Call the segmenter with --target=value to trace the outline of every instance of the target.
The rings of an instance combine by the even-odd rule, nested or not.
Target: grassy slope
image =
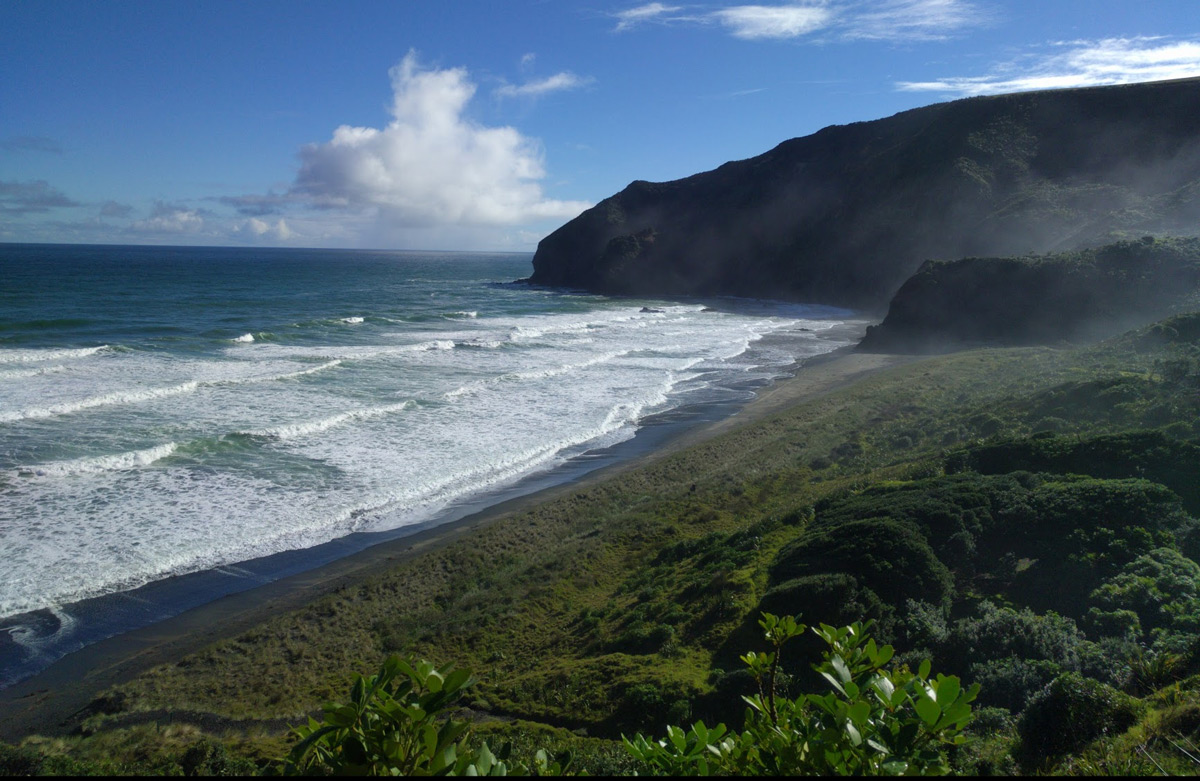
[[[745,623],[768,588],[768,570],[779,551],[801,533],[817,501],[844,489],[939,474],[945,448],[989,436],[1022,435],[1049,427],[1062,431],[1118,431],[1173,417],[1153,393],[1066,410],[1060,398],[1103,377],[1155,388],[1164,381],[1154,371],[1157,354],[1124,346],[1076,351],[1029,348],[976,351],[926,359],[895,369],[495,524],[465,539],[181,660],[148,672],[111,694],[116,713],[91,716],[84,726],[93,737],[37,741],[45,750],[85,757],[132,757],[133,767],[150,767],[146,744],[187,746],[194,735],[169,737],[141,720],[163,721],[164,711],[218,733],[234,727],[236,753],[250,756],[279,755],[284,744],[279,720],[297,720],[329,698],[342,698],[351,671],[370,672],[386,652],[398,651],[471,668],[482,678],[471,707],[489,730],[527,737],[544,728],[507,721],[516,718],[612,738],[621,731],[652,730],[712,711],[715,666],[731,668],[730,653],[746,649]],[[591,740],[589,751],[598,768],[621,769],[609,745]],[[582,742],[558,732],[557,741]]]

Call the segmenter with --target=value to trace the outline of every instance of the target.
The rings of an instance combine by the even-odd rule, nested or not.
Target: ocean
[[[564,474],[665,419],[686,419],[694,411],[742,403],[763,385],[794,372],[798,363],[851,341],[843,309],[755,301],[670,301],[605,297],[516,283],[531,272],[531,255],[225,248],[0,245],[0,631],[0,686],[7,685],[81,645],[215,597],[344,554],[346,539],[359,548],[452,517],[455,509],[474,507]],[[205,572],[246,584],[158,591]],[[296,551],[327,551],[272,567],[255,566]],[[153,609],[119,607],[148,601]]]

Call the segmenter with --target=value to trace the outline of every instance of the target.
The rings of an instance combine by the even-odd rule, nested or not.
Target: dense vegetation
[[[1013,345],[1092,341],[1161,319],[1179,309],[1200,306],[1200,238],[1144,239],[1119,242],[1093,249],[1039,256],[965,259],[926,263],[898,290],[881,325],[869,327],[861,349],[924,352],[955,349],[973,345]]]
[[[907,111],[885,119],[826,128],[810,136],[788,140],[762,155],[669,183],[634,182],[543,239],[534,258],[534,283],[580,287],[602,293],[732,295],[823,302],[882,312],[900,285],[926,260],[1017,255],[1076,249],[1145,234],[1193,234],[1200,215],[1200,113],[1200,80],[1189,80],[972,98]]]
[[[941,775],[949,771],[947,749],[963,745],[978,685],[965,690],[957,677],[931,674],[928,660],[915,674],[905,668],[886,668],[895,655],[891,646],[878,646],[868,633],[869,624],[856,623],[840,628],[823,625],[813,631],[828,646],[817,669],[832,691],[791,698],[780,695],[779,661],[783,646],[808,628],[791,618],[764,614],[759,622],[773,651],[742,656],[760,691],[744,700],[749,705],[741,732],[697,722],[687,730],[671,725],[665,739],[653,740],[641,735],[621,739],[641,774],[692,775]],[[474,682],[467,671],[439,671],[427,662],[413,663],[392,655],[375,676],[355,678],[349,703],[326,704],[323,717],[295,730],[298,741],[280,768],[285,774],[382,775],[573,775],[569,752],[551,760],[545,750],[537,750],[531,766],[511,759],[511,743],[495,754],[487,744],[472,746],[465,737],[470,725],[446,712]]]
[[[0,770],[58,772],[216,772],[273,767],[294,748],[286,724],[301,725],[326,701],[344,698],[347,681],[394,653],[473,670],[478,678],[453,718],[474,725],[465,747],[511,745],[502,761],[531,768],[571,752],[573,771],[628,773],[643,767],[619,740],[638,734],[700,740],[687,724],[724,724],[736,734],[756,727],[741,698],[760,695],[754,672],[739,657],[763,643],[759,614],[802,615],[807,623],[840,626],[873,619],[875,639],[898,649],[889,671],[919,670],[921,660],[979,690],[966,744],[946,748],[946,762],[958,772],[1195,773],[1200,739],[1200,554],[1194,477],[1200,440],[1200,315],[1181,315],[1091,348],[981,349],[906,363],[607,480],[564,490],[559,497],[474,532],[470,537],[402,564],[100,694],[95,707],[67,720],[59,734],[35,736],[0,752]],[[792,639],[777,665],[778,698],[794,702],[831,691],[821,660],[829,642],[810,632]]]

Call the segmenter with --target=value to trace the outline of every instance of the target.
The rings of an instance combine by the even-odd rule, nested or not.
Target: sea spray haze
[[[357,532],[386,531],[425,522],[451,507],[631,437],[649,415],[749,396],[750,389],[784,373],[800,359],[833,349],[849,340],[839,309],[753,302],[660,302],[575,294],[511,283],[529,273],[529,255],[180,248],[0,245],[0,550],[0,620],[14,642],[4,647],[37,653],[38,631],[20,616],[53,609],[55,632],[71,627],[71,603],[179,575],[317,545]]]

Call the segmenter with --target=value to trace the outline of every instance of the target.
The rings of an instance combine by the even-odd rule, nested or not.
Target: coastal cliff
[[[765,154],[670,183],[634,182],[541,240],[533,262],[532,283],[581,288],[608,294],[733,295],[823,302],[882,312],[892,294],[926,260],[1064,251],[1147,233],[1193,233],[1200,216],[1200,78],[1165,82],[972,98],[907,111],[884,119],[829,127],[809,136],[786,141]]]

